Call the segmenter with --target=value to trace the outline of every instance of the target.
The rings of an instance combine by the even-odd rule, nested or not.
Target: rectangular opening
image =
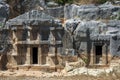
[[[37,47],[33,47],[32,50],[32,63],[34,64],[38,64],[38,48]]]
[[[96,46],[96,51],[95,49],[96,57],[96,64],[97,64],[101,63],[102,55],[102,46]]]

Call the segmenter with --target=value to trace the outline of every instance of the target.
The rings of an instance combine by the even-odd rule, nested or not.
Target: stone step
[[[91,69],[100,68],[106,68],[110,66],[108,65],[89,65],[88,68],[93,68]]]
[[[112,67],[116,66],[120,66],[120,63],[110,63],[111,68]]]

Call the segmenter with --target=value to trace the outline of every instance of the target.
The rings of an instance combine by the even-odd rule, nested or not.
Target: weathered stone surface
[[[0,37],[0,54],[4,54],[3,55],[5,54],[10,50],[11,46],[9,43],[10,43],[10,40],[8,36],[9,36],[9,35],[8,31],[2,30],[0,33],[1,34]]]
[[[47,2],[47,6],[50,7],[57,7],[59,5],[53,1],[49,2]]]
[[[120,5],[120,1],[118,0],[114,2],[114,4],[119,5]]]
[[[46,4],[47,6],[47,2],[44,1],[46,0],[21,0],[23,1],[19,0],[16,1],[14,0],[11,1],[6,1],[10,6],[11,11],[10,14],[10,18],[12,18],[24,13],[25,12],[26,12],[33,9],[37,9],[37,10],[41,9],[53,16],[56,17],[64,17],[64,10],[65,12],[65,17],[68,18],[79,17],[81,19],[88,19],[86,20],[95,19],[102,19],[117,18],[115,17],[119,14],[118,13],[116,13],[120,11],[119,7],[120,8],[119,6],[113,6],[110,2],[104,3],[106,4],[96,6],[96,5],[93,4],[89,5],[83,5],[79,6],[74,4],[70,5],[66,5],[65,7],[65,11],[63,6],[58,7],[56,3],[52,2],[49,2],[48,4],[53,5],[55,6],[51,8],[48,8],[49,6],[47,8]],[[116,1],[115,4],[119,4],[119,1]]]
[[[64,16],[64,6],[60,6],[56,7],[52,7],[54,8],[47,7],[45,11],[45,13],[47,13],[52,16],[56,18],[63,18]]]
[[[120,7],[120,6],[115,6],[110,3],[111,2],[106,2],[105,4],[99,5],[97,6],[93,4],[87,5],[81,5],[79,6],[74,4],[70,5],[66,5],[65,8],[65,18],[69,18],[68,19],[77,17],[78,18],[82,19],[83,20],[91,20],[106,19],[116,19],[117,17],[118,15],[119,17]]]
[[[90,69],[83,67],[79,68],[78,68],[71,70],[73,71],[68,72],[69,77],[70,76],[72,75],[83,74],[88,75],[97,76],[103,73],[109,73],[113,71],[113,69],[112,68],[104,69]]]
[[[120,22],[119,18],[120,6],[115,6],[108,2],[104,4],[100,5],[97,6],[92,4],[88,5],[83,5],[79,6],[74,4],[70,5],[66,5],[65,8],[62,6],[52,8],[48,7],[45,6],[44,0],[34,0],[36,1],[30,0],[25,0],[21,1],[17,1],[17,3],[11,8],[14,8],[18,14],[22,14],[22,15],[19,16],[13,19],[8,20],[6,24],[4,29],[11,30],[10,32],[13,33],[15,32],[16,38],[13,34],[10,35],[10,39],[8,39],[9,41],[12,37],[12,45],[14,50],[12,51],[17,54],[17,47],[19,48],[18,54],[14,55],[15,56],[12,61],[17,61],[12,63],[18,63],[15,65],[21,65],[25,64],[25,60],[27,61],[26,63],[31,65],[32,64],[38,64],[40,63],[33,60],[33,62],[31,56],[33,56],[33,52],[34,52],[33,47],[35,46],[37,50],[38,45],[42,46],[41,47],[41,51],[40,49],[36,54],[40,52],[40,58],[42,57],[40,65],[44,65],[49,64],[50,66],[54,66],[60,63],[57,60],[57,51],[61,56],[65,55],[66,61],[73,61],[73,59],[69,57],[68,58],[66,57],[70,54],[72,58],[76,53],[79,58],[79,53],[89,53],[91,52],[93,48],[91,47],[95,47],[96,49],[95,55],[100,55],[97,52],[97,47],[99,44],[101,48],[105,48],[102,50],[100,49],[101,54],[100,52],[101,57],[102,56],[104,52],[106,54],[106,58],[104,58],[105,61],[102,61],[102,58],[98,56],[100,60],[99,59],[98,63],[102,64],[102,62],[106,65],[107,62],[108,50],[111,51],[112,55],[118,55],[120,54],[119,49],[119,36],[116,36],[120,34]],[[61,21],[55,18],[60,18],[61,20],[61,17],[64,18],[70,19],[65,22],[65,28],[64,26],[65,31],[65,35],[63,36],[64,33]],[[70,71],[74,68],[72,67],[67,64],[66,65],[66,71]],[[80,65],[84,65],[90,62],[89,61],[88,57],[90,58],[90,55],[85,59],[84,64]],[[88,74],[86,70],[82,73]],[[22,13],[26,11],[30,11],[23,14]],[[80,73],[81,71],[79,72],[75,72],[75,74]],[[91,73],[96,74],[96,71]],[[93,41],[98,41],[94,43],[96,44],[91,44],[95,42]],[[77,63],[82,63],[82,60],[79,62]],[[18,43],[17,41],[16,37],[17,38],[18,38]],[[3,43],[8,43],[4,41]],[[96,59],[96,64],[98,59]],[[81,66],[76,64],[76,66]],[[31,9],[35,9],[36,10],[31,10]],[[24,50],[27,48],[27,51]],[[20,46],[16,46],[17,44]],[[107,49],[107,47],[109,48],[111,49]],[[31,51],[33,51],[31,55]],[[16,52],[14,52],[15,49]],[[7,37],[9,36],[8,34]],[[37,36],[38,38],[35,37]],[[3,47],[2,45],[1,48]],[[63,64],[64,66],[64,61]],[[10,65],[11,66],[12,62]]]
[[[68,32],[71,38],[72,35],[72,42],[68,44],[65,45],[75,44],[73,45],[73,49],[74,48],[81,52],[83,52],[87,50],[87,43],[86,43],[88,38],[87,35],[86,31],[89,29],[90,39],[93,40],[110,40],[110,37],[115,34],[119,34],[120,33],[119,31],[120,25],[120,21],[118,20],[109,20],[108,22],[102,21],[93,21],[95,20],[87,21],[81,21],[78,19],[74,19],[76,20],[70,19],[72,20],[68,20],[67,19],[65,28],[66,32]],[[115,45],[113,48],[113,45],[111,49],[111,50],[115,48],[115,49],[117,49],[119,48],[118,46],[113,43]],[[118,54],[113,51],[112,54],[116,54],[116,55]],[[117,44],[119,43],[114,42]],[[117,31],[117,33],[114,32]],[[116,48],[115,47],[115,46],[118,47]]]
[[[42,11],[37,10],[34,10],[27,12],[13,19],[8,20],[6,24],[6,27],[10,25],[21,25],[25,24],[34,25],[40,25],[41,24],[45,26],[45,25],[48,26],[51,24],[53,24],[50,26],[56,25],[54,26],[60,25],[61,26],[62,25],[60,21],[61,20],[56,19],[53,17],[47,14]]]
[[[0,2],[0,17],[3,18],[8,18],[9,16],[9,5],[3,2]]]
[[[48,3],[44,1],[46,0],[10,0],[12,1],[6,0],[8,1],[4,1],[7,2],[9,4],[10,8],[10,13],[9,18],[13,18],[20,15],[21,14],[22,14],[29,11],[33,9],[40,10],[44,10],[44,12],[48,13],[50,15],[57,18],[59,17],[61,17],[59,18],[64,17],[64,6],[59,6],[55,3],[50,2]],[[54,5],[54,7],[47,6],[47,4],[52,5]],[[3,0],[2,1],[3,3]]]
[[[76,29],[78,25],[81,21],[82,20],[76,19],[70,19],[72,20],[68,20],[67,19],[66,24],[65,30],[72,34]]]
[[[74,69],[73,68],[73,67],[68,64],[68,62],[66,62],[65,69],[66,72],[68,72]]]
[[[13,18],[28,11],[33,9],[37,9],[40,10],[41,8],[42,7],[43,7],[42,10],[45,6],[45,0],[1,0],[3,3],[3,1],[9,4],[10,8],[10,13],[9,18]]]
[[[119,34],[116,34],[112,35],[112,36],[110,40],[111,44],[110,45],[110,50],[113,56],[120,56],[120,44],[119,46],[120,42],[120,38]]]

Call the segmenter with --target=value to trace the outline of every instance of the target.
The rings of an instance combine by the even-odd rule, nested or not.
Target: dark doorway
[[[33,64],[38,64],[38,48],[37,47],[33,47],[32,50],[32,54]]]
[[[102,46],[96,46],[96,51],[95,49],[96,57],[96,63],[100,63],[102,56]]]

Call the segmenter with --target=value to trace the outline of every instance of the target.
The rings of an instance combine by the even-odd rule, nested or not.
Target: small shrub
[[[88,59],[86,58],[84,58],[83,61],[87,64],[88,63]]]
[[[110,0],[95,0],[97,4],[102,4]]]
[[[65,5],[67,3],[71,4],[71,2],[72,4],[74,0],[54,0],[55,2],[61,5]]]
[[[4,24],[0,23],[0,27]]]
[[[52,0],[54,1],[60,5],[65,5],[66,3],[73,4],[71,3],[84,4],[102,4],[108,1],[114,2],[113,1],[115,0]]]
[[[119,11],[118,20],[120,20],[120,13]]]
[[[73,0],[77,3],[84,4],[102,4],[108,1],[112,1],[111,2],[114,0]]]

